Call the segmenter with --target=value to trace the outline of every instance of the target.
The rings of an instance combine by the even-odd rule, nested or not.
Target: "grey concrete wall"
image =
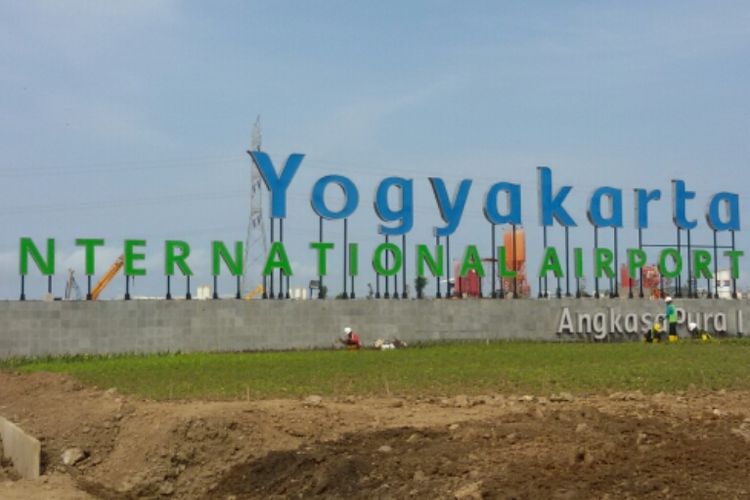
[[[594,336],[589,333],[557,333],[564,308],[572,315],[604,313],[608,316],[633,312],[663,313],[663,303],[638,299],[462,300],[390,300],[235,301],[134,300],[130,301],[66,302],[9,301],[0,303],[0,357],[80,354],[171,352],[288,349],[329,347],[345,326],[352,326],[368,344],[378,338],[398,337],[408,341],[427,341],[465,339],[587,340]],[[677,300],[676,305],[693,314],[722,312],[726,315],[728,335],[738,334],[737,310],[750,322],[750,303],[743,301],[719,300]],[[637,334],[612,333],[604,336],[611,340],[624,340],[638,338]]]
[[[22,478],[29,479],[38,479],[40,474],[41,446],[40,442],[35,438],[27,434],[19,427],[10,421],[0,415],[0,438],[2,438],[2,455],[6,458],[12,460],[14,468]]]

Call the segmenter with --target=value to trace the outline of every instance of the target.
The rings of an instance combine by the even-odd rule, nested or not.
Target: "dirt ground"
[[[326,399],[313,396],[301,400],[156,402],[122,396],[115,391],[86,388],[67,376],[41,373],[28,375],[0,373],[0,413],[42,440],[44,473],[40,481],[17,480],[7,463],[0,466],[0,499],[54,498],[68,500],[94,498],[201,498],[232,499],[322,496],[336,498],[724,498],[750,498],[750,392],[656,394],[645,396],[637,392],[573,397],[569,394],[460,396],[449,398]],[[85,458],[74,465],[62,465],[61,454],[73,446],[85,451]]]

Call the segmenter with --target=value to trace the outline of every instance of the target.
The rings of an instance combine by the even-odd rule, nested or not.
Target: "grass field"
[[[309,351],[211,354],[206,353],[141,356],[83,357],[0,361],[0,369],[23,372],[46,371],[68,373],[87,383],[103,388],[115,387],[122,392],[158,399],[206,398],[217,399],[289,397],[312,394],[333,395],[445,395],[496,392],[546,394],[562,391],[585,393],[640,389],[645,392],[672,391],[693,387],[706,390],[731,389],[750,389],[750,340],[735,340],[706,344],[684,342],[674,345],[654,345],[635,343],[596,344],[590,343],[546,343],[512,342],[443,344],[392,351]]]

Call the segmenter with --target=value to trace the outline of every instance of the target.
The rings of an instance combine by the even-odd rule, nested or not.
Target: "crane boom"
[[[100,279],[96,284],[94,288],[91,293],[91,300],[97,300],[99,296],[104,289],[111,281],[123,266],[124,262],[124,255],[120,255],[116,261],[112,264],[108,270]]]

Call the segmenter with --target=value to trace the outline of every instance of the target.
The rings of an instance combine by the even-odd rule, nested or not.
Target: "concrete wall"
[[[12,461],[15,470],[23,479],[38,479],[40,474],[41,450],[41,443],[35,438],[25,433],[20,427],[0,416],[0,436],[3,446],[0,455]]]
[[[506,339],[577,340],[592,339],[592,334],[556,333],[565,307],[571,315],[605,313],[608,318],[619,313],[661,313],[664,303],[637,299],[465,300],[391,300],[236,301],[232,300],[183,301],[145,300],[84,302],[60,302],[14,301],[0,302],[0,358],[86,353],[95,354],[134,352],[264,350],[330,347],[345,326],[352,326],[368,344],[380,337],[397,337],[409,341],[427,341],[457,339]],[[750,302],[729,300],[676,300],[676,305],[692,313],[725,313],[727,321],[727,331],[731,336],[738,333],[737,317],[739,310],[750,322]],[[611,340],[634,339],[639,335],[614,333],[604,336]]]

